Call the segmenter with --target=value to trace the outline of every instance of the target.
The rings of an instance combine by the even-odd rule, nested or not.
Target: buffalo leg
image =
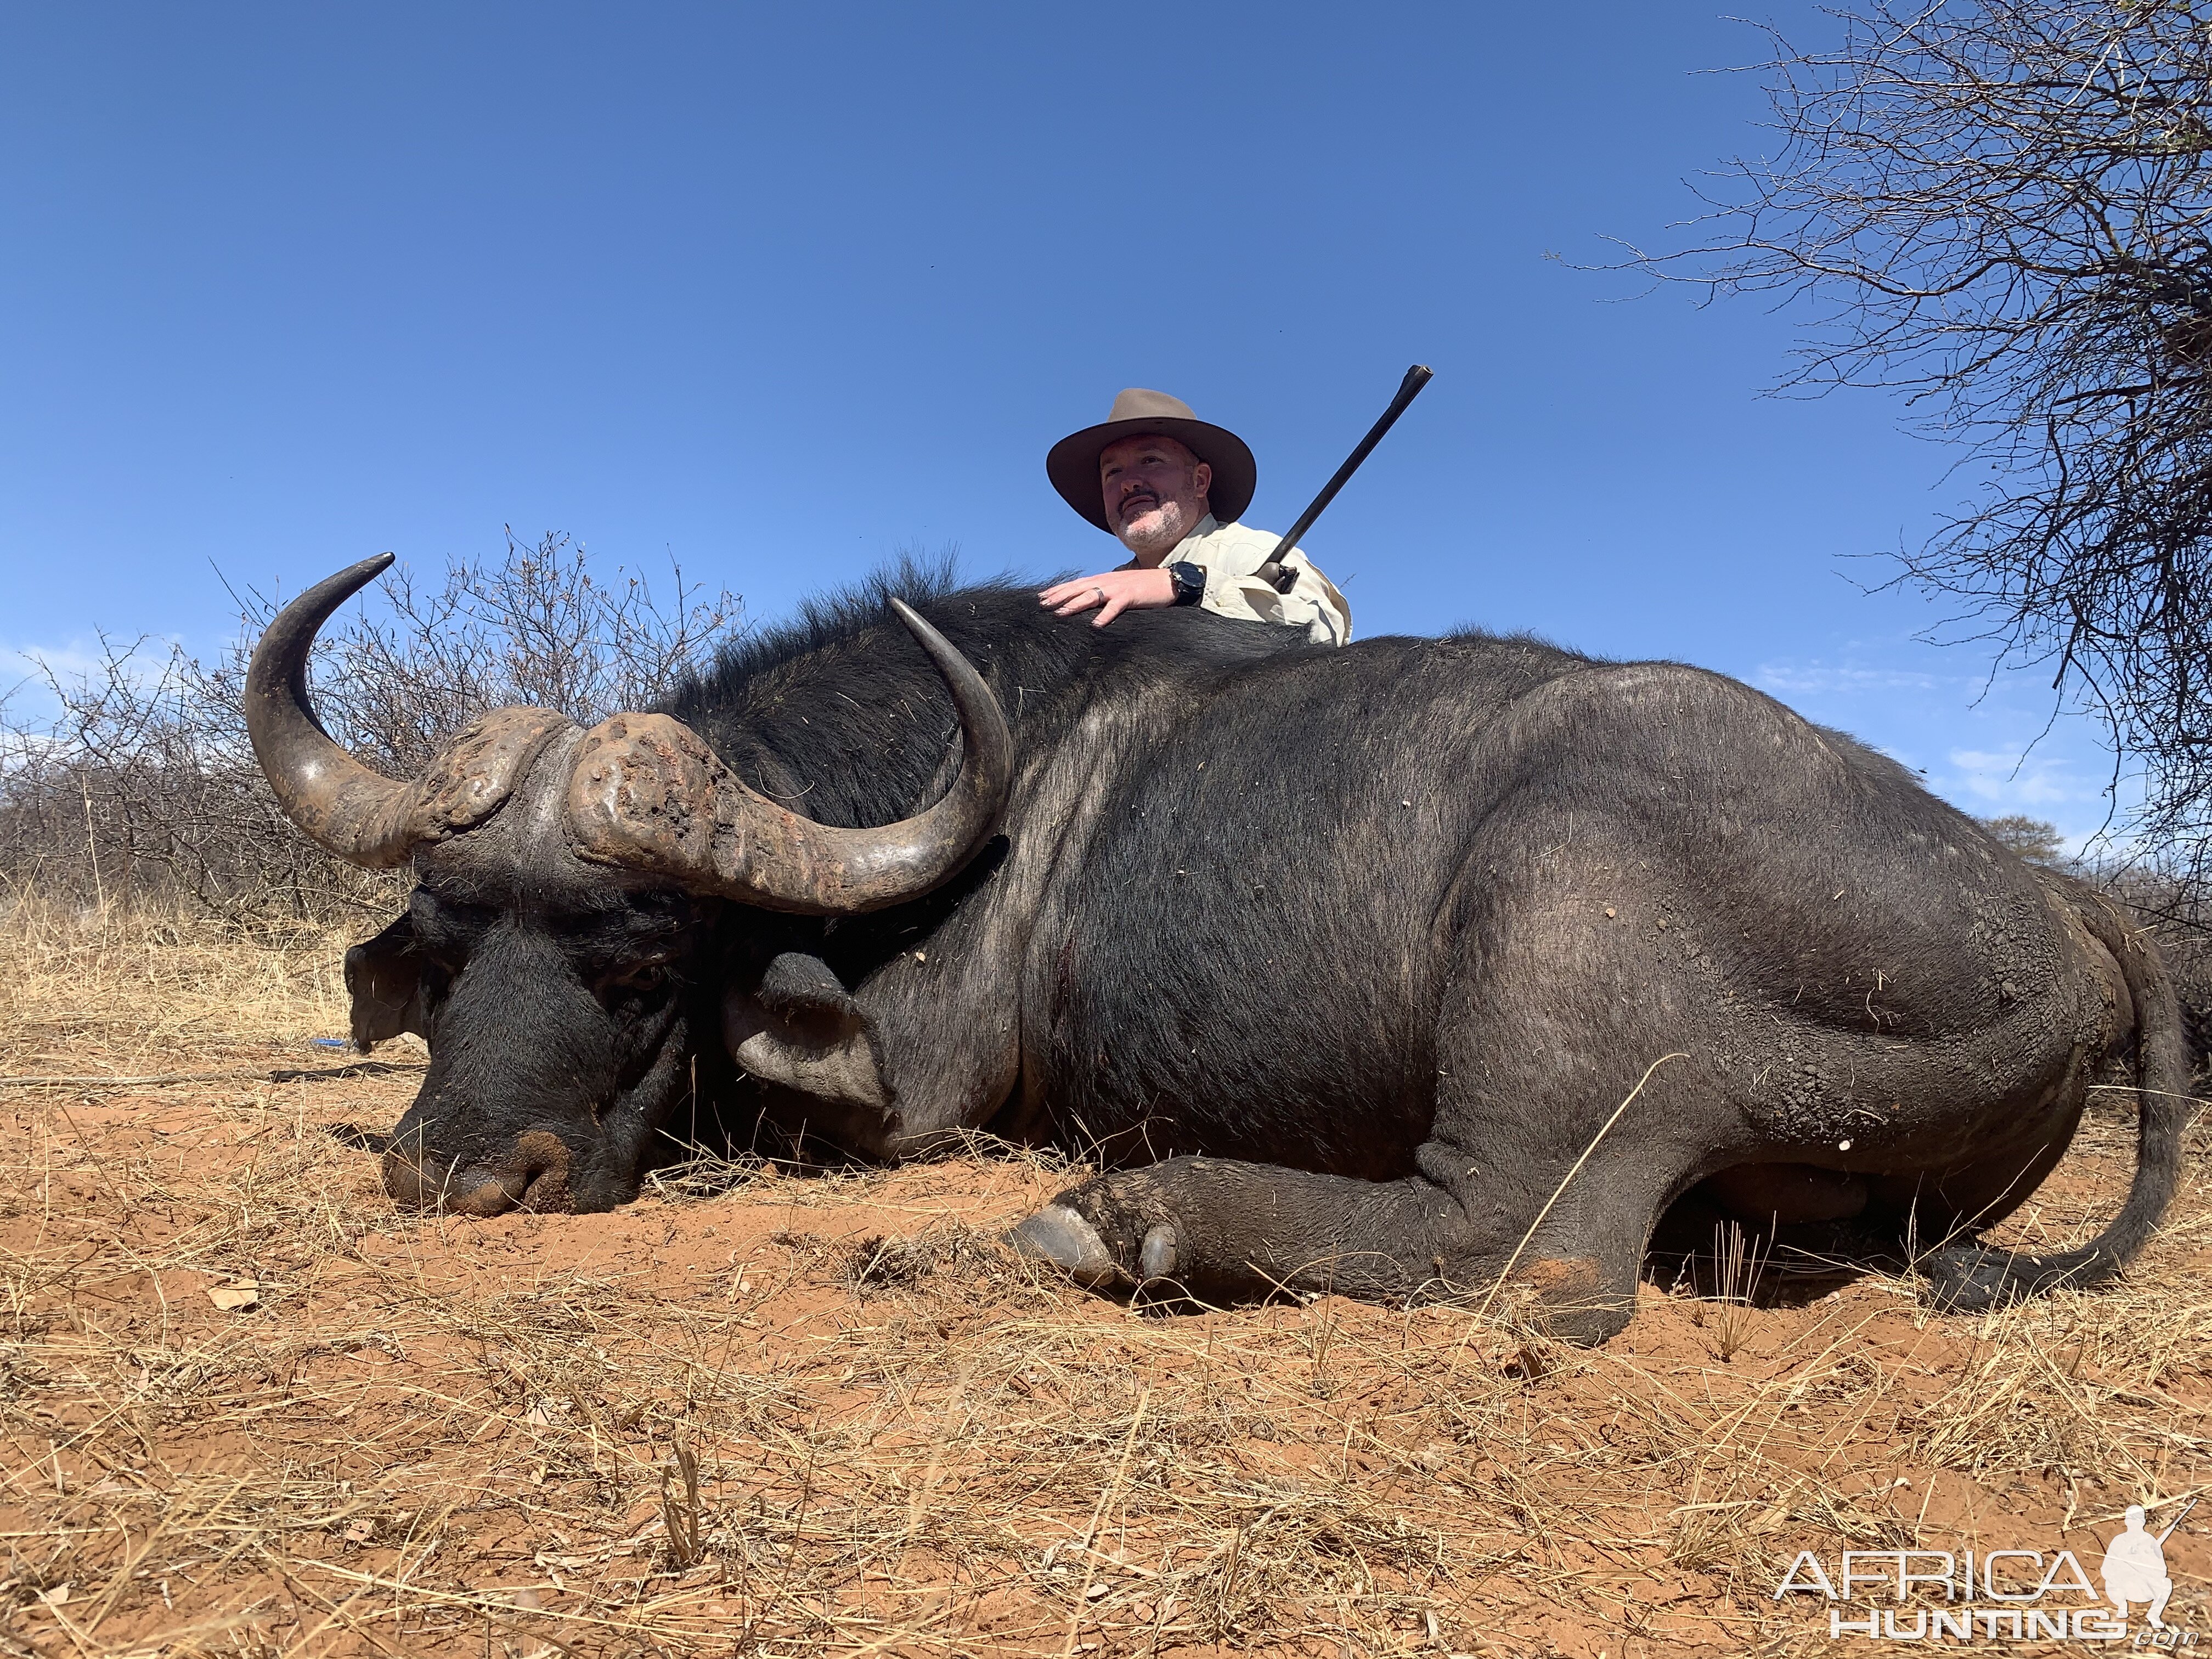
[[[1644,1249],[1660,1213],[1692,1182],[1741,1116],[1705,1060],[1676,1047],[1679,1033],[1711,1025],[1717,997],[1692,964],[1650,960],[1601,905],[1549,890],[1563,875],[1557,863],[1528,872],[1523,890],[1486,886],[1488,915],[1474,920],[1461,945],[1464,966],[1441,988],[1436,1058],[1439,1083],[1431,1137],[1412,1150],[1413,1174],[1387,1182],[1327,1176],[1266,1164],[1190,1157],[1107,1174],[1060,1197],[1017,1232],[1015,1242],[1096,1285],[1170,1278],[1210,1300],[1232,1300],[1279,1288],[1376,1297],[1437,1295],[1485,1298],[1504,1276],[1534,1285],[1553,1331],[1571,1340],[1600,1342],[1624,1327],[1632,1311]]]
[[[1535,1288],[1552,1329],[1571,1340],[1600,1342],[1627,1323],[1650,1223],[1663,1197],[1632,1159],[1583,1171],[1573,1192],[1537,1222],[1542,1194],[1512,1202],[1487,1182],[1466,1182],[1469,1160],[1431,1142],[1419,1160],[1443,1177],[1372,1182],[1251,1163],[1190,1156],[1103,1176],[1063,1194],[1012,1233],[1016,1249],[1060,1265],[1080,1281],[1099,1288],[1164,1281],[1210,1301],[1235,1301],[1279,1291],[1331,1291],[1369,1298],[1483,1296],[1504,1273]]]
[[[1057,1263],[1085,1283],[1098,1286],[1170,1279],[1197,1295],[1221,1300],[1243,1299],[1278,1291],[1337,1291],[1358,1296],[1403,1295],[1438,1277],[1429,1242],[1455,1230],[1462,1220],[1458,1205],[1445,1190],[1419,1177],[1381,1184],[1218,1158],[1184,1157],[1102,1176],[1063,1194],[1012,1235],[1017,1249]]]

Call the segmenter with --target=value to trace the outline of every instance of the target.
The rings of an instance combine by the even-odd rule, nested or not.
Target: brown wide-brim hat
[[[1078,513],[1097,527],[1110,533],[1098,471],[1103,449],[1122,437],[1142,434],[1166,435],[1179,441],[1212,471],[1208,507],[1218,522],[1235,523],[1249,504],[1256,487],[1256,462],[1249,447],[1233,432],[1196,418],[1188,405],[1164,392],[1131,387],[1116,395],[1107,422],[1079,430],[1057,442],[1048,453],[1047,471],[1053,486]]]

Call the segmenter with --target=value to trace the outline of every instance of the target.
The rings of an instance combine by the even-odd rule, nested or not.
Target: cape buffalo
[[[247,703],[255,750],[286,811],[325,848],[365,866],[414,866],[407,914],[347,957],[358,1042],[418,1031],[432,1060],[384,1164],[396,1200],[474,1212],[618,1205],[702,1109],[744,1134],[760,1113],[875,1159],[922,1153],[976,1127],[1085,1149],[1102,1171],[1016,1229],[1016,1245],[1102,1288],[1164,1280],[1206,1299],[1328,1287],[1362,1296],[1442,1295],[1526,1279],[1569,1337],[1600,1340],[1626,1323],[1654,1222],[1685,1193],[1800,1243],[1894,1248],[1916,1235],[1939,1303],[1960,1309],[2113,1273],[2155,1226],[2175,1183],[2189,1074],[2172,990],[2152,941],[2087,888],[2020,861],[1888,760],[1726,678],[1667,662],[1604,663],[1523,637],[1376,638],[1340,650],[1194,609],[1132,613],[1107,631],[1052,617],[1022,588],[876,585],[737,648],[659,713],[619,715],[586,732],[547,709],[501,709],[476,724],[413,783],[377,776],[322,733],[306,700],[304,669],[316,629],[390,561],[372,559],[320,584],[280,614],[256,650]],[[2090,1245],[2039,1256],[1980,1249],[1972,1235],[2024,1200],[2066,1148],[2094,1077],[2119,1056],[2140,1086],[2137,1170],[2118,1218]]]

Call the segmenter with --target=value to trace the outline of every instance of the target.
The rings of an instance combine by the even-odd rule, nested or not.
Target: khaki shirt
[[[1336,586],[1296,547],[1285,555],[1284,562],[1298,573],[1291,591],[1282,594],[1254,574],[1273,551],[1279,537],[1237,523],[1220,525],[1210,513],[1202,518],[1194,532],[1161,562],[1162,567],[1176,562],[1190,562],[1205,571],[1206,585],[1200,605],[1222,616],[1303,628],[1312,642],[1342,646],[1352,640],[1352,621],[1348,603]]]

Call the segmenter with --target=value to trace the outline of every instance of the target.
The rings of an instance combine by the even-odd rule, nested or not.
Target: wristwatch
[[[1202,599],[1206,585],[1203,568],[1190,562],[1177,562],[1165,567],[1173,584],[1173,604],[1178,606],[1195,605]]]

